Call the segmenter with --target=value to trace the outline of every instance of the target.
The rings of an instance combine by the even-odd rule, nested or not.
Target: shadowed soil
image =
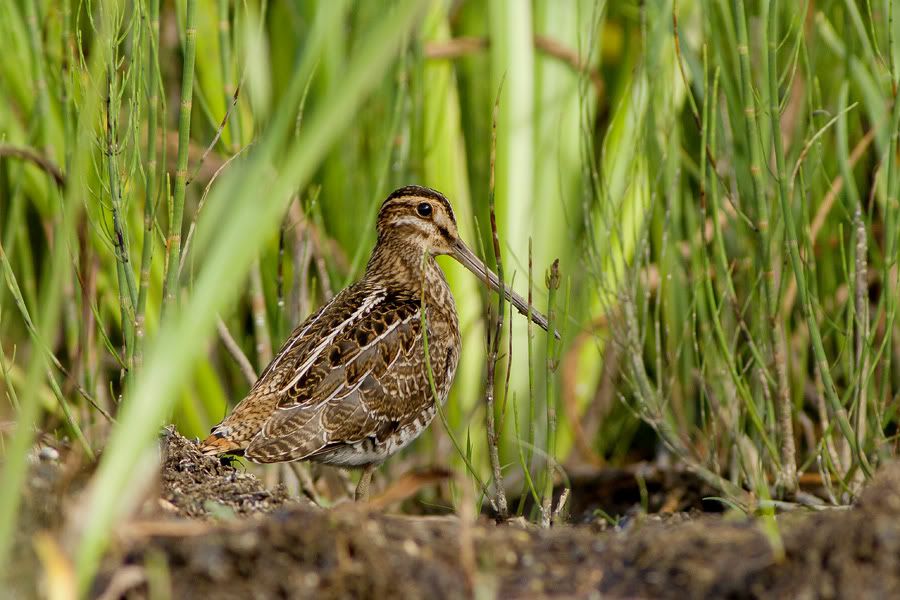
[[[630,519],[626,528],[597,531],[598,527],[565,525],[543,530],[520,522],[498,525],[485,517],[470,523],[453,516],[433,517],[385,515],[351,503],[324,511],[305,500],[289,498],[283,490],[268,491],[254,476],[199,454],[192,442],[170,432],[162,440],[163,469],[157,507],[123,526],[93,588],[94,596],[138,598],[153,597],[156,586],[171,586],[174,598],[457,598],[493,596],[508,598],[811,598],[900,597],[900,465],[884,466],[853,508],[779,515],[777,536],[767,535],[760,520],[736,519],[720,515],[682,514],[664,519],[653,515]]]

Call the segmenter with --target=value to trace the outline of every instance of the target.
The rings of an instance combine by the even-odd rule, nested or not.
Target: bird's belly
[[[326,464],[345,467],[357,467],[382,462],[411,443],[429,426],[436,413],[436,406],[432,405],[420,413],[416,419],[407,425],[399,428],[384,439],[377,439],[373,437],[368,437],[358,442],[341,444],[326,452],[316,455],[313,460]]]

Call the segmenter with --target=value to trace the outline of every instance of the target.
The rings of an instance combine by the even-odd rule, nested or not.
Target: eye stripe
[[[409,225],[414,226],[415,228],[427,233],[428,231],[422,220],[418,218],[404,217],[391,222],[391,227],[399,227]]]
[[[398,188],[388,196],[382,204],[379,214],[379,220],[383,217],[386,211],[399,203],[413,209],[413,205],[424,200],[429,200],[440,203],[447,212],[451,220],[455,223],[455,214],[449,201],[444,195],[437,191],[426,187],[414,185]]]

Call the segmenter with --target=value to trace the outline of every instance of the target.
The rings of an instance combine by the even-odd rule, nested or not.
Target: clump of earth
[[[474,597],[537,598],[773,598],[900,597],[900,464],[883,466],[852,507],[814,511],[799,510],[777,516],[774,527],[765,527],[762,520],[693,511],[665,517],[642,513],[618,527],[602,527],[582,517],[544,529],[518,520],[499,524],[489,517],[429,516],[384,513],[368,505],[344,504],[323,510],[305,498],[291,497],[281,486],[271,490],[245,469],[198,453],[195,443],[168,429],[160,439],[162,467],[154,499],[118,535],[90,592],[97,598],[151,598],[170,590],[173,598],[461,598]],[[75,501],[87,479],[86,468],[73,467],[61,450],[58,457],[36,455],[31,471],[10,588],[18,597],[36,597],[46,564],[31,550],[35,536],[64,536],[66,504]]]

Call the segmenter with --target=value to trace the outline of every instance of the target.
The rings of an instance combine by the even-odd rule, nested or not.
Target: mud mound
[[[139,566],[152,557],[166,556],[174,597],[399,598],[463,598],[488,592],[504,597],[602,597],[625,598],[900,597],[900,465],[884,467],[852,509],[786,515],[778,518],[779,542],[764,532],[758,520],[731,521],[719,516],[703,516],[683,522],[642,519],[624,531],[597,534],[586,527],[561,527],[550,531],[481,521],[468,525],[453,517],[404,517],[375,514],[355,505],[325,512],[298,505],[279,509],[265,518],[224,524],[209,523],[185,536],[174,532],[137,539],[118,568]],[[220,490],[204,477],[222,477],[215,465],[189,466],[178,461],[180,473],[190,472],[199,490]],[[262,491],[236,491],[235,481],[221,483],[224,497],[246,498]],[[164,477],[164,487],[176,482],[183,494],[184,479]],[[146,592],[136,588],[129,597],[142,597]],[[165,488],[164,498],[174,497],[174,488]],[[227,466],[224,477],[237,477]]]
[[[463,598],[477,596],[512,598],[813,598],[900,597],[900,464],[883,467],[854,507],[816,512],[797,512],[777,517],[777,535],[764,532],[762,521],[688,512],[667,519],[652,515],[628,519],[625,529],[598,532],[591,526],[564,526],[545,531],[520,522],[499,526],[485,518],[470,524],[456,517],[389,516],[352,503],[324,511],[301,499],[289,498],[283,489],[269,490],[239,464],[232,465],[198,454],[195,444],[168,429],[161,438],[162,467],[158,495],[151,493],[144,511],[116,531],[116,542],[91,590],[96,598],[147,598],[169,593],[176,598]],[[36,531],[59,532],[62,508],[71,502],[90,469],[63,453],[60,459],[35,459],[25,502],[11,590],[26,598],[32,596],[44,570],[31,549]],[[256,518],[217,518],[224,516],[252,516]]]
[[[270,491],[253,475],[242,470],[239,464],[225,464],[219,458],[206,456],[199,452],[195,443],[186,439],[170,427],[164,430],[160,443],[162,463],[161,476],[161,499],[170,504],[177,515],[196,518],[229,515],[245,515],[267,513],[285,505],[290,498],[282,486]]]

